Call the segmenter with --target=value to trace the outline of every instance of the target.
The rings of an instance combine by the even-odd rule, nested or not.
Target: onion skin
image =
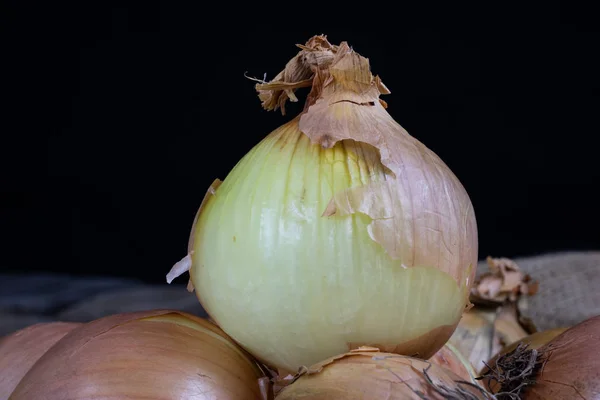
[[[136,398],[143,399],[265,399],[258,382],[264,376],[257,365],[214,324],[186,313],[168,310],[116,314],[90,322],[73,331],[44,354],[23,378],[9,400],[26,400],[37,399],[52,400],[109,398],[120,399]]]
[[[17,331],[0,339],[0,400],[6,400],[22,378],[41,356],[57,342],[75,328],[81,325],[81,323],[67,322],[51,322],[32,325]]]
[[[351,352],[328,359],[310,368],[294,382],[282,389],[276,396],[276,400],[289,400],[293,399],[314,400],[336,399],[353,400],[378,399],[398,400],[405,399],[418,399],[439,400],[449,398],[438,391],[426,381],[424,370],[438,387],[443,387],[454,390],[460,388],[470,393],[473,397],[457,397],[455,398],[486,399],[484,392],[476,387],[457,383],[464,380],[450,371],[430,362],[396,354],[379,352],[375,349],[358,349]]]
[[[357,55],[345,44],[339,47],[350,57],[357,57],[355,64],[343,60],[320,75],[330,74],[334,83],[325,86],[316,75],[306,111],[271,133],[241,159],[221,184],[212,186],[193,224],[187,258],[168,275],[168,281],[189,267],[191,282],[204,309],[224,331],[261,361],[280,372],[296,372],[298,368],[361,346],[374,346],[384,351],[429,358],[449,339],[465,309],[470,305],[468,297],[477,264],[477,227],[472,205],[464,186],[436,154],[410,135],[387,114],[377,95],[387,92],[380,80],[371,75],[365,58]],[[267,83],[261,86],[263,104],[281,106],[282,93],[270,97]],[[288,67],[301,63],[302,56],[327,58],[327,51],[300,54]],[[311,74],[288,72],[278,75],[298,78],[304,82]]]
[[[476,307],[464,313],[456,329],[448,342],[454,346],[460,352],[465,355],[475,370],[479,370],[483,365],[483,362],[488,360],[493,355],[492,350],[495,352],[500,349],[493,350],[495,344],[493,342],[495,330],[492,317],[492,313],[486,312]]]
[[[535,369],[532,378],[534,383],[526,387],[521,394],[521,400],[566,400],[575,399],[596,400],[600,399],[600,359],[599,355],[600,343],[600,315],[584,321],[566,330],[544,344],[542,342],[559,331],[554,329],[544,335],[543,333],[527,340],[532,344],[532,349],[537,345],[539,367]],[[504,391],[497,382],[485,377],[481,382],[483,386],[493,393]],[[497,369],[499,359],[495,358],[489,365],[493,369]]]
[[[431,357],[428,361],[452,372],[464,380],[471,383],[478,384],[475,379],[475,373],[471,364],[454,346],[449,343],[447,343]]]

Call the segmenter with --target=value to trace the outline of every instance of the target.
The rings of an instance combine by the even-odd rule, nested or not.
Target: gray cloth
[[[524,272],[530,274],[532,278],[540,283],[538,293],[528,297],[520,305],[520,310],[524,316],[530,318],[538,330],[545,330],[560,327],[567,327],[572,326],[586,319],[600,314],[600,251],[590,251],[588,252],[569,252],[514,259]],[[484,270],[483,264],[479,269]]]
[[[194,293],[187,292],[185,284],[145,284],[135,280],[103,277],[76,278],[66,275],[0,275],[0,336],[39,322],[63,321],[72,322],[85,322],[116,313],[164,308],[180,310],[203,317],[207,316]]]
[[[194,293],[187,292],[184,283],[151,285],[128,279],[100,277],[78,278],[62,275],[0,275],[0,336],[35,323],[60,320],[65,321],[85,322],[115,313],[163,308],[182,310],[200,316],[206,316]],[[570,326],[592,316],[600,315],[600,252],[568,252],[513,259],[524,271],[540,282],[539,293],[528,299],[526,314],[540,330],[561,326]],[[485,272],[488,268],[485,261],[481,261],[478,267],[478,273]],[[183,276],[182,282],[188,280]]]

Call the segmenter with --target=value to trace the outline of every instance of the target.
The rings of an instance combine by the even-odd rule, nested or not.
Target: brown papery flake
[[[460,285],[470,285],[475,269],[468,266],[476,263],[477,228],[471,202],[461,183],[440,158],[398,124],[386,110],[387,104],[378,97],[391,93],[378,76],[371,74],[369,60],[356,52],[345,42],[338,45],[331,45],[323,34],[312,38],[304,45],[298,45],[302,50],[289,62],[284,70],[271,82],[262,82],[256,85],[263,107],[268,110],[282,109],[286,99],[295,99],[294,91],[310,79],[312,87],[299,122],[300,129],[314,143],[330,149],[339,141],[359,141],[374,147],[387,171],[385,180],[347,189],[335,194],[323,212],[325,218],[361,213],[372,218],[367,232],[373,240],[381,245],[392,259],[401,260],[402,266],[435,266],[454,277]]]
[[[530,296],[536,294],[539,286],[529,275],[522,272],[520,268],[513,260],[506,258],[497,258],[487,257],[487,262],[489,267],[489,271],[481,275],[474,284],[471,295],[471,301],[476,302],[490,302],[495,303],[516,302],[520,296],[525,295]]]

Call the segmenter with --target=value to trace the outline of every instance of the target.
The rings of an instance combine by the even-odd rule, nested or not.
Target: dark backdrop
[[[322,17],[305,2],[290,10],[262,5],[211,4],[212,11],[200,5],[178,9],[166,2],[145,1],[138,4],[39,2],[13,1],[2,13],[3,108],[1,126],[0,218],[1,244],[0,268],[14,272],[50,271],[134,276],[161,283],[171,264],[185,254],[188,234],[195,213],[208,185],[217,177],[222,178],[255,143],[290,117],[262,110],[248,75],[273,77],[297,51],[294,45],[323,32],[335,43],[346,39],[358,52],[370,58],[374,73],[379,74],[393,93],[386,97],[391,115],[412,134],[436,152],[460,178],[472,198],[479,225],[481,258],[488,255],[512,257],[559,250],[600,249],[600,197],[596,189],[600,172],[595,138],[599,132],[600,81],[597,57],[600,35],[592,22],[593,13],[553,1],[541,7],[453,8],[426,3],[421,11],[370,5],[363,10],[351,9],[352,17]]]

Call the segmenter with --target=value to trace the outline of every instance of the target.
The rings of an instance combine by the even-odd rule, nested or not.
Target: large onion
[[[294,382],[287,386],[276,396],[276,400],[288,400],[295,399],[312,400],[341,399],[348,400],[381,399],[399,400],[410,399],[426,399],[430,400],[445,399],[457,399],[471,400],[488,398],[485,391],[474,384],[467,382],[450,371],[428,361],[395,354],[378,352],[378,349],[368,348],[360,348],[347,353],[333,357],[304,370]]]
[[[212,323],[185,313],[165,310],[118,314],[90,322],[74,330],[45,353],[23,378],[12,394],[10,400],[114,399],[265,399],[267,394],[268,380],[248,355]]]
[[[477,261],[477,229],[473,208],[465,189],[446,165],[432,151],[410,135],[387,113],[380,95],[390,93],[378,77],[371,75],[368,60],[352,50],[346,42],[334,47],[322,36],[313,37],[273,81],[257,85],[265,109],[281,108],[288,98],[295,100],[294,88],[312,86],[304,112],[267,136],[239,162],[222,183],[218,180],[212,185],[196,217],[189,244],[188,255],[173,267],[166,280],[170,281],[188,269],[201,304],[222,329],[266,364],[292,373],[301,367],[366,344],[391,352],[429,358],[448,340],[466,307]]]
[[[557,400],[578,399],[595,400],[600,399],[600,315],[589,319],[564,331],[563,333],[556,335],[559,331],[554,330],[524,339],[523,343],[512,345],[513,350],[501,354],[489,362],[490,370],[483,371],[482,384],[493,393],[510,393],[524,400],[537,400],[548,399]],[[544,341],[548,342],[539,346]],[[553,339],[546,341],[555,335]]]
[[[0,339],[0,400],[6,400],[22,378],[40,357],[58,341],[73,329],[81,325],[80,323],[68,322],[51,322],[47,323],[38,323],[19,330],[11,334]]]

